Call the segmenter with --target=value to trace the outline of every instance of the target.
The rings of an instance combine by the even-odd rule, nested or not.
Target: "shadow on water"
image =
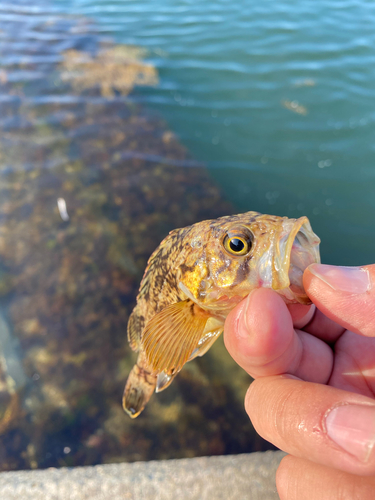
[[[204,357],[187,365],[169,390],[154,397],[138,421],[131,421],[120,408],[123,386],[134,359],[126,340],[126,326],[148,256],[169,230],[204,219],[226,214],[233,211],[205,169],[191,164],[187,152],[161,120],[143,109],[128,95],[136,84],[155,84],[157,76],[154,69],[142,61],[140,52],[120,46],[98,36],[93,25],[86,19],[63,16],[55,12],[13,3],[0,5],[0,324],[1,366],[0,387],[0,469],[4,470],[231,453],[266,449],[268,445],[256,436],[243,410],[243,396],[250,380],[229,358],[221,341]]]

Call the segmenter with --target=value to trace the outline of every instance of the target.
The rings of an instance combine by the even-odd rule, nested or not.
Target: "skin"
[[[375,265],[363,267],[373,287],[366,291],[358,291],[344,269],[339,287],[335,289],[310,271],[320,267],[313,265],[304,272],[304,287],[314,306],[288,305],[271,289],[256,289],[230,313],[225,323],[224,338],[228,351],[239,365],[255,378],[246,395],[245,408],[255,428],[260,435],[289,454],[281,461],[276,479],[280,500],[315,500],[348,499],[369,500],[374,498],[375,482]],[[346,425],[363,427],[361,442],[369,445],[367,449],[355,442],[355,433],[349,433],[350,448],[339,446],[328,434],[327,423],[338,407],[349,408]],[[333,266],[323,266],[331,269],[341,271]]]

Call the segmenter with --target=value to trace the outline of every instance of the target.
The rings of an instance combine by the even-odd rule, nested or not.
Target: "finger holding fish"
[[[303,331],[294,328],[292,316],[287,306],[280,296],[271,289],[259,289],[253,291],[242,303],[229,313],[225,324],[224,335],[224,342],[229,352],[236,362],[254,378],[289,373],[309,382],[326,383],[331,375],[333,360],[333,354],[331,348],[323,341]],[[310,308],[305,315],[305,320],[309,318]],[[298,318],[297,322],[301,323],[302,319]]]
[[[188,227],[172,231],[162,242],[150,258],[142,280],[136,306],[129,319],[128,336],[132,349],[139,352],[138,360],[130,375],[124,391],[123,405],[128,414],[134,418],[142,411],[155,388],[159,392],[167,387],[186,362],[207,352],[223,330],[226,317],[250,292],[259,288],[274,289],[281,304],[311,304],[304,290],[302,279],[304,270],[309,264],[320,261],[318,248],[320,240],[312,231],[307,218],[293,219],[249,212],[248,213],[201,222]],[[303,354],[303,345],[310,341],[303,338],[295,341],[296,359]],[[295,310],[296,317],[303,321],[304,309]]]

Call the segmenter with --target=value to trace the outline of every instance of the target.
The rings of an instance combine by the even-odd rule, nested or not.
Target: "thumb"
[[[306,292],[314,304],[328,317],[348,329],[356,333],[375,338],[375,264],[361,267],[344,267],[316,264],[311,264],[304,273],[303,281]]]

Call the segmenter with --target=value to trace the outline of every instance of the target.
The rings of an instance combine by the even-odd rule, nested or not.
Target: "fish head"
[[[194,225],[190,238],[192,251],[180,269],[179,288],[190,298],[203,308],[223,317],[253,289],[263,287],[271,288],[283,296],[285,302],[307,304],[311,303],[304,290],[302,278],[304,270],[311,264],[320,262],[319,247],[320,240],[313,232],[306,216],[296,219],[260,214],[253,211],[235,216],[230,216]]]

